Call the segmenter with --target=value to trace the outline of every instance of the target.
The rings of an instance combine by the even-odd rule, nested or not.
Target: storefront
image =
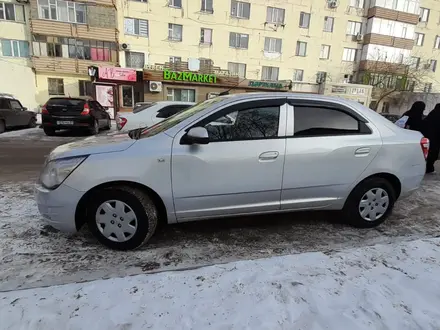
[[[261,91],[290,91],[291,81],[268,82],[249,80],[230,75],[228,71],[217,68],[211,70],[189,71],[186,66],[181,65],[177,68],[173,67],[172,64],[166,63],[163,65],[156,65],[144,70],[143,76],[145,89],[144,97],[145,101],[158,101],[162,100],[183,101],[200,102],[226,92],[233,94],[238,93]]]
[[[113,119],[118,111],[132,111],[133,108],[136,102],[142,102],[144,98],[144,89],[143,85],[142,72],[138,72],[134,69],[121,68],[117,67],[89,67],[89,75],[91,76],[94,85],[95,99],[108,109],[110,115]]]

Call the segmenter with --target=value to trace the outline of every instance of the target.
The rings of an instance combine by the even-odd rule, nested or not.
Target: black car
[[[4,132],[7,128],[24,127],[36,127],[37,121],[35,112],[29,111],[24,107],[22,105],[19,100],[15,99],[12,95],[0,93],[0,134]]]
[[[49,98],[46,104],[42,108],[42,126],[46,135],[50,136],[55,134],[56,130],[64,129],[77,130],[88,130],[89,133],[94,135],[99,133],[99,129],[111,129],[111,119],[105,108],[98,102],[89,98],[83,98],[59,97]]]

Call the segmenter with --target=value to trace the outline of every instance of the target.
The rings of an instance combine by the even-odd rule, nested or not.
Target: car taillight
[[[127,119],[123,117],[118,117],[119,122],[118,123],[119,128],[120,130],[126,125],[127,121]]]
[[[423,137],[420,142],[420,143],[424,157],[427,159],[430,143],[428,138]]]
[[[90,109],[88,104],[86,104],[88,103],[84,104],[84,107],[82,113],[81,111],[81,115],[89,115],[90,113]]]
[[[41,111],[42,114],[49,114],[49,113],[46,107],[46,104],[42,106]]]

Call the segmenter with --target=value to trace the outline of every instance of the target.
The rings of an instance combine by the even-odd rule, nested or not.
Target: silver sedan
[[[397,199],[408,195],[419,188],[425,172],[425,158],[430,144],[420,133],[402,129],[363,105],[347,100],[322,96],[285,93],[248,93],[214,98],[183,111],[147,129],[139,129],[127,134],[90,138],[58,147],[49,155],[36,188],[36,196],[39,209],[46,222],[61,231],[76,232],[86,223],[98,240],[110,248],[125,250],[134,249],[147,242],[154,233],[159,220],[168,224],[202,219],[306,210],[341,210],[348,223],[354,226],[367,228],[379,225],[388,217]]]

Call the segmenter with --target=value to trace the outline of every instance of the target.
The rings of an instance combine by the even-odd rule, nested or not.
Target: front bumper
[[[38,183],[35,187],[35,194],[38,207],[40,213],[43,217],[45,222],[54,228],[67,233],[73,233],[77,232],[75,217],[76,209],[79,201],[84,193],[76,190],[63,184],[54,190],[49,190]]]

